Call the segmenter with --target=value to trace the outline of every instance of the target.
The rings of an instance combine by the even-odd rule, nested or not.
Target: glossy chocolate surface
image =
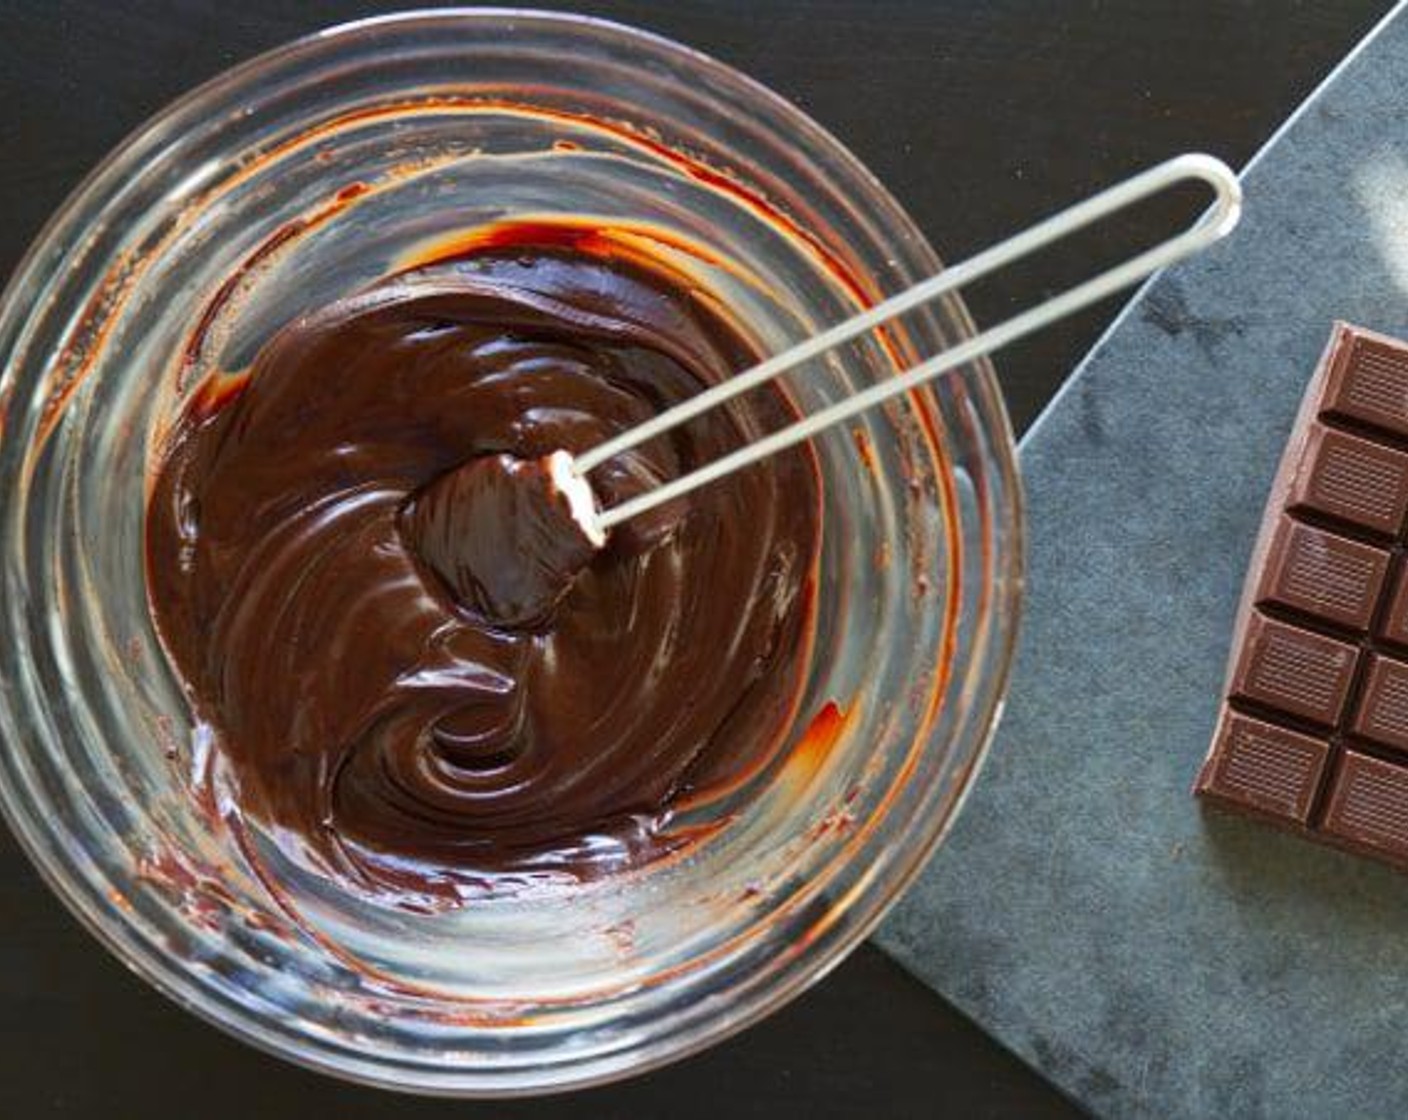
[[[757,360],[757,353],[692,289],[639,263],[529,242],[398,277],[289,324],[261,350],[244,384],[199,392],[165,448],[150,503],[147,542],[152,608],[169,655],[230,779],[238,809],[283,845],[350,887],[407,906],[436,905],[547,880],[578,880],[641,864],[689,842],[672,824],[681,808],[724,795],[768,765],[792,719],[810,654],[820,520],[818,471],[810,448],[795,449],[695,493],[682,505],[620,527],[567,586],[531,604],[479,601],[453,578],[460,562],[482,566],[497,545],[456,526],[484,526],[483,487],[458,472],[499,455],[530,463],[558,449],[580,452]],[[591,482],[606,506],[718,456],[795,415],[785,396],[756,391],[594,471]],[[508,550],[504,565],[533,562]]]

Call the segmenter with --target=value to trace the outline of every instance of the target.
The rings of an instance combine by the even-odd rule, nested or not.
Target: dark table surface
[[[946,259],[955,260],[1067,202],[1176,151],[1202,148],[1240,165],[1389,6],[1384,0],[622,0],[574,7],[676,37],[749,72],[796,102],[841,138],[886,182]],[[227,1117],[511,1117],[924,1116],[1052,1118],[1079,1115],[1072,1105],[878,951],[864,946],[817,988],[771,1019],[699,1057],[622,1085],[544,1101],[486,1105],[411,1100],[333,1082],[256,1053],[166,1003],[101,950],[47,893],[7,835],[0,834],[0,1116]],[[9,273],[46,216],[107,149],[168,100],[234,62],[321,26],[386,10],[385,4],[301,0],[0,0],[0,216],[0,277]],[[999,370],[1019,430],[1036,414],[1117,310],[1115,300],[1005,354]],[[1151,208],[1083,247],[973,292],[969,302],[979,322],[991,323],[1100,256],[1160,236],[1184,209]]]

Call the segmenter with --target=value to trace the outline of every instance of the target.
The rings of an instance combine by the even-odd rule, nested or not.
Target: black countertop
[[[946,259],[957,259],[1102,185],[1178,151],[1201,148],[1240,165],[1389,5],[1383,0],[760,0],[625,0],[574,5],[579,10],[643,26],[691,44],[765,81],[831,129],[886,182]],[[818,987],[773,1018],[701,1056],[626,1084],[538,1102],[478,1104],[413,1100],[340,1084],[280,1063],[223,1036],[158,997],[96,945],[45,890],[7,834],[0,834],[0,1116],[229,1117],[513,1117],[534,1118],[927,1116],[1048,1118],[1079,1115],[1072,1105],[876,950],[864,946]],[[108,149],[166,101],[235,62],[321,26],[390,9],[387,5],[313,0],[10,0],[0,5],[0,153],[0,277],[9,273],[49,212]],[[980,323],[992,323],[1100,257],[1161,236],[1188,208],[1151,207],[1083,246],[975,290],[968,301]],[[1019,429],[1035,415],[1119,307],[1114,300],[1002,356],[998,367]]]

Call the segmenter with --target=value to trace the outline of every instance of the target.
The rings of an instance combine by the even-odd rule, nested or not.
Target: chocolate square
[[[1398,533],[1408,507],[1408,456],[1394,448],[1317,423],[1311,425],[1292,485],[1292,508],[1342,520],[1390,537]]]
[[[1223,717],[1197,787],[1198,793],[1235,806],[1306,824],[1331,751],[1327,742],[1234,712],[1226,712]]]
[[[1258,593],[1258,604],[1274,603],[1360,631],[1368,629],[1388,566],[1388,552],[1283,516],[1270,548]]]
[[[1246,641],[1233,678],[1232,695],[1333,728],[1340,718],[1359,652],[1355,646],[1257,614],[1250,619]]]
[[[1371,655],[1364,690],[1358,702],[1352,725],[1354,733],[1377,743],[1408,752],[1408,664],[1382,655]]]
[[[1358,850],[1369,848],[1398,863],[1408,862],[1408,768],[1352,750],[1345,750],[1331,782],[1322,828],[1324,833]]]
[[[1408,647],[1408,566],[1401,565],[1394,583],[1393,593],[1379,623],[1379,636],[1389,642]]]
[[[1385,336],[1344,328],[1350,331],[1346,345],[1342,346],[1331,371],[1325,394],[1325,411],[1335,416],[1363,422],[1408,437],[1408,346]]]

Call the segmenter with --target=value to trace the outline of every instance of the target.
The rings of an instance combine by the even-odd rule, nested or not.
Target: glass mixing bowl
[[[632,238],[646,228],[673,232],[648,244],[728,305],[762,346],[774,351],[939,268],[915,226],[868,172],[816,124],[763,87],[684,47],[616,25],[560,15],[481,10],[410,14],[343,26],[258,58],[182,99],[126,141],[55,215],[11,282],[0,310],[0,608],[9,636],[0,655],[0,801],[14,831],[55,890],[105,945],[171,998],[238,1036],[312,1068],[400,1089],[466,1095],[529,1093],[597,1082],[672,1060],[753,1022],[823,975],[872,928],[948,828],[972,779],[998,712],[1016,626],[1022,557],[1013,436],[990,368],[980,364],[816,441],[826,493],[815,655],[785,758],[716,812],[718,830],[677,857],[576,889],[499,897],[440,914],[413,914],[349,897],[280,860],[267,842],[228,828],[222,805],[194,794],[192,779],[210,760],[152,630],[143,569],[144,494],[160,441],[184,399],[210,370],[237,370],[281,322],[374,280],[415,253],[507,216],[589,214]],[[972,332],[961,304],[951,299],[790,378],[790,393],[815,408]]]

